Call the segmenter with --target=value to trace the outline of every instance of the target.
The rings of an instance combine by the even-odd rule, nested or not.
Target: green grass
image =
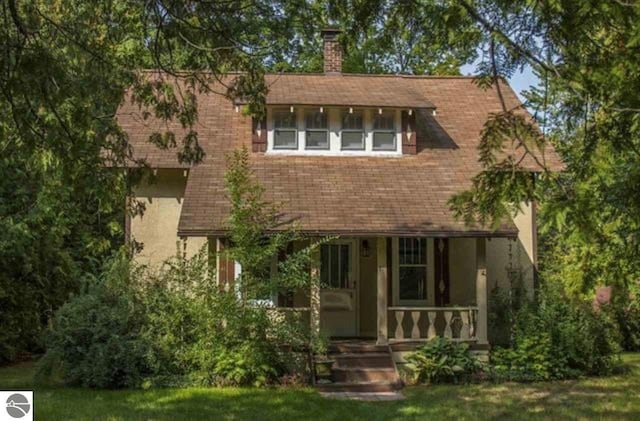
[[[70,388],[54,385],[34,385],[32,379],[34,368],[33,363],[24,363],[0,369],[0,390],[13,389],[35,389],[36,419],[242,419],[260,420],[265,419],[285,420],[314,419],[492,419],[497,418],[516,419],[566,419],[640,419],[640,354],[626,354],[623,359],[629,370],[616,376],[568,381],[530,384],[485,384],[465,386],[436,386],[412,387],[404,389],[407,400],[391,402],[363,402],[326,400],[310,389],[275,388],[271,389],[235,388],[198,388],[112,391]]]

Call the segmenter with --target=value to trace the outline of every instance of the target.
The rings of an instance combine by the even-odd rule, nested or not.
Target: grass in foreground
[[[463,386],[427,386],[404,388],[407,400],[391,402],[363,402],[326,400],[311,389],[274,388],[270,389],[238,388],[200,388],[110,391],[70,388],[54,385],[34,385],[32,379],[34,367],[31,362],[0,368],[0,389],[35,389],[36,419],[231,419],[274,419],[281,420],[318,419],[459,419],[530,418],[553,419],[563,418],[578,419],[640,419],[640,354],[626,354],[623,359],[630,370],[624,374],[603,378],[592,378],[570,381],[527,384],[486,384]]]

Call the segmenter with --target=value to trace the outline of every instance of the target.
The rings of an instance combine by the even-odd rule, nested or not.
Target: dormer
[[[253,123],[253,151],[275,154],[351,156],[394,156],[417,153],[416,136],[416,113],[424,109],[434,112],[435,106],[412,86],[406,77],[394,75],[358,75],[342,73],[342,51],[338,38],[340,31],[335,29],[326,29],[322,31],[325,66],[323,74],[289,74],[267,75],[268,94],[266,99],[267,115],[263,121]]]

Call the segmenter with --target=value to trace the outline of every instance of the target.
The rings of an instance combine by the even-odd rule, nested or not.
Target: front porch
[[[308,291],[297,291],[290,296],[277,298],[277,311],[303,313],[312,331],[333,338],[372,338],[379,345],[390,345],[394,348],[407,349],[437,336],[450,338],[455,341],[470,342],[475,349],[488,348],[487,325],[487,238],[421,238],[379,237],[341,239],[324,246],[318,253],[316,266],[312,268],[320,281]]]

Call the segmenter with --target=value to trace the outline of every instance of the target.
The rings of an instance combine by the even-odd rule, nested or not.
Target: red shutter
[[[402,150],[403,154],[417,154],[416,127],[416,113],[412,112],[410,115],[408,111],[402,111]]]
[[[436,306],[444,306],[450,304],[450,291],[449,268],[449,243],[447,238],[434,238],[435,281],[434,284],[435,289],[434,293]]]
[[[260,121],[254,118],[252,120],[252,152],[266,152],[267,146],[267,138],[266,121],[266,117]]]

